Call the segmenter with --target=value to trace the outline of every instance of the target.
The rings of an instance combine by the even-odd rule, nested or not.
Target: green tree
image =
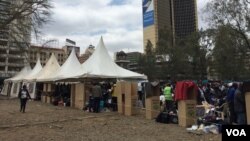
[[[186,52],[188,55],[188,60],[191,66],[190,65],[191,69],[190,74],[191,79],[197,80],[200,79],[206,79],[206,73],[207,65],[206,56],[207,50],[207,46],[202,45],[202,31],[198,31],[200,32],[195,32],[189,36],[185,39],[185,47]]]
[[[247,63],[246,52],[247,48],[245,48],[245,45],[243,39],[234,35],[238,32],[233,29],[232,29],[230,25],[227,26],[222,26],[218,28],[218,31],[215,37],[215,46],[212,52],[212,56],[214,57],[215,68],[217,73],[218,73],[220,79],[225,80],[236,80],[243,79],[248,76],[249,77],[248,72],[247,74],[246,61]]]
[[[181,79],[181,76],[184,76],[187,69],[183,69],[182,67],[186,65],[185,61],[184,61],[186,57],[185,57],[184,53],[183,48],[179,46],[179,42],[174,44],[172,30],[171,30],[167,28],[164,28],[159,31],[159,39],[157,43],[156,51],[156,55],[163,58],[159,63],[158,70],[159,68],[159,77],[163,77],[165,79],[170,79],[174,80]]]
[[[148,76],[148,80],[150,81],[154,81],[152,80],[156,79],[156,66],[155,61],[156,63],[155,55],[154,51],[153,46],[150,40],[148,40],[147,43],[145,50],[145,54],[144,54],[140,57],[138,62],[140,65],[141,69],[144,74]]]
[[[233,35],[235,38],[239,38],[239,36],[247,48],[248,47],[250,50],[250,42],[249,38],[250,32],[250,5],[249,0],[210,0],[207,5],[205,11],[207,16],[206,18],[210,24],[210,27],[216,29],[221,26],[226,26],[231,29],[235,31]]]
[[[1,9],[2,14],[1,15],[2,19],[0,21],[0,31],[4,31],[6,29],[10,29],[11,31],[9,35],[9,40],[10,40],[16,44],[21,47],[25,46],[25,47],[29,46],[31,32],[32,32],[37,36],[39,35],[41,27],[47,22],[48,22],[51,12],[52,5],[50,0],[11,0],[7,1],[3,1],[2,4],[4,4]]]

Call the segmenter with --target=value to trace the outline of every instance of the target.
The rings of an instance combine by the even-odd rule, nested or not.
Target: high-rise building
[[[172,39],[181,38],[182,38],[188,35],[197,30],[198,26],[197,21],[197,15],[196,0],[143,0],[143,32],[144,50],[149,40],[152,44],[154,48],[155,48],[159,38],[159,31],[162,29],[168,29],[168,30],[173,32],[174,38]]]
[[[197,9],[197,5],[196,0],[173,0],[173,13],[174,33],[175,37],[182,38],[191,34],[198,29]]]
[[[0,83],[6,78],[13,76],[15,74],[20,71],[23,67],[25,63],[25,59],[27,61],[28,56],[27,52],[28,50],[27,45],[29,44],[30,40],[30,30],[27,25],[29,24],[27,24],[25,28],[21,28],[19,29],[15,28],[18,23],[17,19],[11,22],[11,23],[6,26],[6,22],[8,21],[12,5],[20,4],[18,3],[19,1],[1,0],[0,3]],[[23,21],[27,23],[29,22],[27,21]],[[25,30],[24,32],[19,30]]]

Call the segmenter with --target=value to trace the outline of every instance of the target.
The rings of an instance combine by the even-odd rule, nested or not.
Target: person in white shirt
[[[165,106],[165,97],[162,93],[159,98],[160,98],[160,104],[161,110],[164,110]]]

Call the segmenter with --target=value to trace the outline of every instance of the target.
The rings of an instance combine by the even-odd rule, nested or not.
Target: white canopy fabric
[[[18,82],[23,80],[25,76],[31,72],[31,68],[30,65],[25,65],[23,69],[13,77],[5,80],[5,81]]]
[[[31,81],[35,79],[36,77],[35,76],[42,70],[42,66],[40,60],[40,58],[39,58],[36,63],[36,64],[31,72],[27,75],[25,77],[23,81]]]
[[[48,79],[52,77],[50,76],[60,68],[60,66],[53,52],[50,58],[47,62],[43,69],[38,73],[37,74],[35,77],[37,82],[44,82]]]
[[[147,77],[145,75],[130,71],[123,68],[122,68],[116,64],[112,58],[110,57],[106,48],[103,41],[103,40],[102,36],[97,47],[93,54],[91,55],[89,59],[82,64],[82,66],[83,70],[81,75],[77,76],[79,78],[84,78],[88,77],[93,78],[126,78],[143,79],[147,79]]]
[[[55,72],[51,75],[51,77],[46,79],[46,81],[53,81],[65,79],[69,79],[75,77],[73,76],[80,75],[82,72],[82,66],[77,57],[75,51],[74,47],[73,50],[72,50],[70,55],[61,67]]]

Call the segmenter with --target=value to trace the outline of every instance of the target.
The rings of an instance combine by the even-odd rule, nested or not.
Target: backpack
[[[164,123],[168,124],[166,123],[170,123],[169,116],[167,112],[163,112],[159,113],[159,114],[156,119],[156,122]]]

